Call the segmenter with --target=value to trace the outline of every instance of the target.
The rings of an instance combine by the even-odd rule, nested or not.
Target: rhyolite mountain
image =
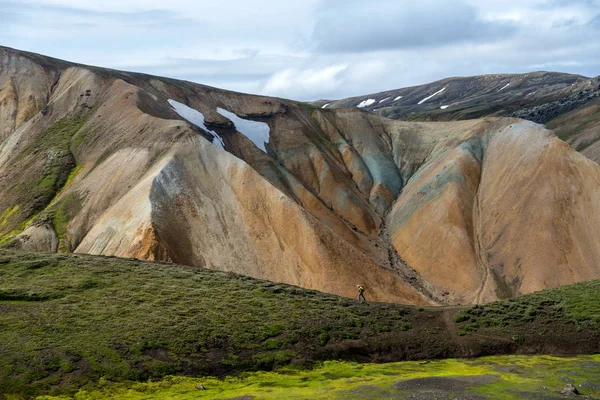
[[[351,297],[357,283],[367,287],[367,299],[416,304],[477,303],[600,277],[600,248],[596,235],[600,227],[600,167],[570,147],[542,125],[516,118],[490,118],[442,122],[410,122],[391,119],[356,108],[325,109],[294,101],[236,93],[189,82],[75,64],[7,48],[0,48],[0,242],[3,246],[30,251],[84,253],[165,261],[238,273]],[[587,85],[585,78],[575,78],[564,85]]]

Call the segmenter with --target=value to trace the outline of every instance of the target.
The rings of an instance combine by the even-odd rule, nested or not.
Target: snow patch
[[[444,110],[448,108],[450,106],[448,105],[444,105],[439,108],[443,110]]]
[[[443,92],[446,88],[444,86],[444,88],[425,98],[418,103],[418,105],[420,105],[424,103],[428,100],[437,95]]]
[[[224,145],[223,141],[217,133],[207,128],[205,124],[205,120],[204,115],[200,112],[186,105],[171,99],[169,99],[168,102],[172,107],[176,113],[190,123],[202,129],[212,135],[214,139],[211,143],[224,150]]]
[[[507,84],[498,91],[500,91],[504,90],[506,88],[511,84],[509,83]]]
[[[403,96],[399,96],[393,99],[395,100],[392,101],[396,101],[402,98],[403,98]]]
[[[390,99],[390,97],[387,97],[379,101],[379,105],[380,104]]]
[[[324,109],[327,108],[330,104],[331,103],[328,103],[324,105],[320,108]]]
[[[377,101],[374,99],[368,99],[359,103],[356,107],[361,108],[363,108],[371,105],[375,103]]]
[[[244,119],[229,111],[221,108],[217,108],[217,112],[231,121],[235,126],[237,130],[248,138],[259,148],[263,151],[266,152],[265,144],[269,142],[270,136],[270,129],[267,123]]]

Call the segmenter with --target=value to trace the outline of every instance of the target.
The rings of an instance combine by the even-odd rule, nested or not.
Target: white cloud
[[[316,95],[318,98],[320,94],[324,95],[336,90],[343,83],[339,75],[349,67],[346,64],[325,67],[320,69],[312,68],[301,70],[295,68],[291,68],[275,73],[266,83],[263,90],[265,94],[276,96],[283,96],[291,94],[296,98],[304,98],[310,95]]]
[[[600,0],[458,0],[452,4],[435,0],[380,0],[371,2],[359,0],[264,0],[259,3],[237,0],[214,2],[191,0],[127,0],[0,0],[0,36],[4,45],[78,62],[163,75],[229,89],[305,100],[321,98],[333,99],[361,95],[424,83],[447,77],[494,73],[513,73],[545,69],[595,76],[600,74],[600,20]]]

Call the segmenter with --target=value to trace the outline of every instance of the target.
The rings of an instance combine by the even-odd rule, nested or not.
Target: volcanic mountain
[[[578,75],[550,72],[533,72],[525,74],[500,74],[449,78],[423,85],[404,88],[339,100],[319,100],[311,104],[323,108],[346,108],[355,107],[374,112],[390,118],[419,121],[441,121],[479,118],[485,116],[513,116],[539,123],[545,123],[558,116],[574,109],[600,96],[600,77],[590,78]]]
[[[340,109],[323,108],[294,101],[236,93],[189,82],[75,64],[7,48],[0,48],[0,245],[30,251],[83,253],[165,261],[243,274],[351,297],[357,283],[366,287],[368,300],[423,304],[477,303],[600,277],[600,249],[595,234],[600,227],[600,168],[541,125],[515,118],[492,118],[444,122],[409,122],[390,119],[355,107]],[[564,84],[586,86],[588,81],[574,76]]]

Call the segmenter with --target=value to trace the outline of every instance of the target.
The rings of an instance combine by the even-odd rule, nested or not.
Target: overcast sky
[[[238,91],[271,95],[302,100],[334,99],[420,84],[451,76],[465,76],[492,73],[516,73],[543,70],[577,73],[589,76],[600,76],[600,0],[267,0],[261,1],[237,0],[0,0],[0,44],[77,62],[178,78]]]

